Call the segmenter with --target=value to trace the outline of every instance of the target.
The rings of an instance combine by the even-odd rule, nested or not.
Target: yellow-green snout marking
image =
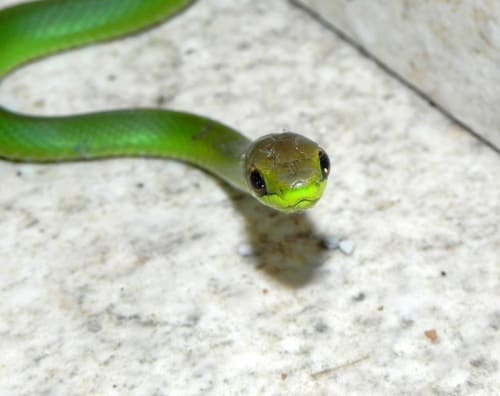
[[[326,179],[318,183],[310,184],[303,187],[290,190],[285,190],[280,193],[269,194],[260,198],[265,205],[287,212],[296,212],[311,208],[316,204],[321,197],[326,185]]]

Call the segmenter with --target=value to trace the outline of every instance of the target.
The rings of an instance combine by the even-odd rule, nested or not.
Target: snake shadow
[[[314,224],[306,213],[286,214],[267,208],[248,195],[237,191],[227,185],[223,187],[231,198],[232,204],[243,216],[246,222],[247,246],[240,246],[239,253],[255,263],[257,269],[285,286],[292,288],[300,288],[305,286],[313,280],[318,269],[327,259],[327,251],[324,247],[323,239]]]

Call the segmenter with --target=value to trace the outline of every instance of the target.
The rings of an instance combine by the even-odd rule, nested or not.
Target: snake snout
[[[305,186],[305,181],[301,179],[300,179],[296,181],[292,184],[292,190],[295,190],[300,189]]]

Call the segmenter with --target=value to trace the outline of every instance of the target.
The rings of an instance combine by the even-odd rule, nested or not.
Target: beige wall
[[[477,133],[500,148],[500,1],[494,0],[431,0],[419,1],[403,0],[389,1],[377,0],[295,0],[314,11],[346,34],[402,77],[416,86],[429,97]]]

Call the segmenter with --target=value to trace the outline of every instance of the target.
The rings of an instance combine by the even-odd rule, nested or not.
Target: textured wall
[[[500,2],[489,0],[467,1],[463,0],[415,1],[402,0],[389,2],[378,0],[296,0],[313,10],[351,37],[393,70],[415,85],[436,102],[489,141],[500,147]]]

